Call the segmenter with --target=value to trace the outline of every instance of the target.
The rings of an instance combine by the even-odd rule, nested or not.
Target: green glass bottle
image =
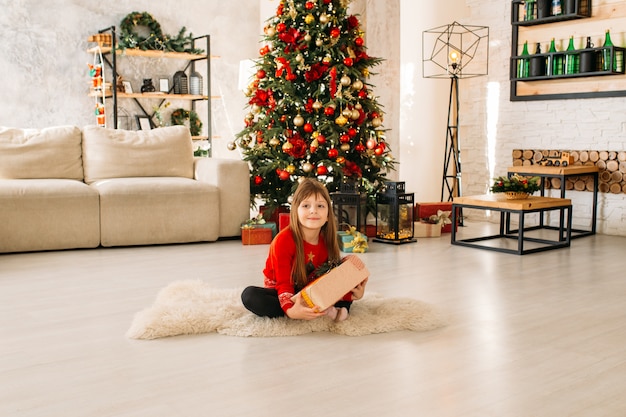
[[[549,56],[549,69],[548,73],[551,75],[563,75],[563,54],[557,54],[555,43],[555,38],[552,38],[548,52],[553,54]]]
[[[525,3],[525,11],[524,20],[528,21],[533,20],[535,20],[537,15],[537,5],[536,0],[526,0]]]
[[[610,31],[606,29],[605,37],[605,41],[603,47],[606,49],[603,49],[603,69],[607,71],[613,71],[623,73],[624,71],[624,53],[622,49],[615,49],[610,36]],[[613,58],[611,67],[611,51]]]
[[[568,46],[566,50],[568,53],[565,54],[565,74],[576,74],[579,72],[578,61],[578,56],[575,52],[576,50],[574,46],[574,38],[572,35],[569,40]]]
[[[529,59],[528,42],[526,41],[523,46],[522,52],[519,57],[524,57],[519,59],[518,58],[517,78],[524,78],[528,77],[529,73]]]

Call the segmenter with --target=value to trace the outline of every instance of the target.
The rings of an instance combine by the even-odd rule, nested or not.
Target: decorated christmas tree
[[[385,140],[385,130],[383,126],[383,112],[369,84],[370,68],[381,63],[383,59],[371,57],[366,53],[365,41],[358,17],[347,13],[349,0],[281,0],[275,15],[266,22],[260,57],[255,61],[256,71],[247,91],[249,113],[245,116],[245,126],[231,147],[239,146],[251,167],[251,203],[254,207],[257,198],[263,199],[269,211],[287,203],[302,177],[316,177],[326,183],[330,192],[336,191],[342,182],[353,182],[363,192],[367,192],[370,211],[373,206],[376,192],[380,189],[387,173],[394,168],[395,161]]]

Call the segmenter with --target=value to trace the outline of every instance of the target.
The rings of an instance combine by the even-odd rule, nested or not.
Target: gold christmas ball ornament
[[[362,81],[358,80],[357,80],[352,83],[352,89],[356,91],[360,91],[363,87],[364,85]]]
[[[382,121],[379,117],[372,119],[371,124],[376,128],[381,126],[382,125]]]
[[[289,142],[287,142],[283,144],[282,148],[283,152],[290,152],[293,147],[293,145]]]
[[[313,105],[312,106],[314,110],[319,110],[323,107],[323,103],[321,101],[317,100],[313,103]]]
[[[276,31],[274,27],[272,26],[270,26],[266,28],[265,32],[267,36],[271,37],[275,35]]]
[[[294,174],[296,167],[294,165],[290,164],[284,169],[290,174]]]
[[[294,117],[293,122],[294,125],[298,127],[299,127],[303,126],[304,122],[304,118],[299,114],[298,115]]]
[[[354,108],[358,110],[362,109],[362,105],[360,103],[356,103],[354,106]]]
[[[302,54],[298,54],[295,59],[296,59],[296,62],[301,62],[305,59],[304,58]]]
[[[304,37],[304,39],[307,43],[311,41],[312,39],[311,35],[307,33]]]
[[[340,82],[342,86],[346,87],[351,85],[352,81],[347,75],[345,75],[341,77]]]
[[[311,24],[315,22],[315,18],[312,14],[308,14],[305,18],[305,23],[310,25]]]
[[[335,119],[335,123],[340,126],[344,126],[348,121],[348,120],[345,116],[341,115]]]
[[[342,111],[342,115],[347,118],[351,118],[352,116],[352,110],[347,108]]]
[[[269,144],[273,147],[279,146],[280,142],[276,137],[272,137],[274,138],[270,139]]]
[[[322,13],[319,19],[320,23],[324,24],[328,23],[329,19],[328,15],[326,13]]]
[[[232,141],[231,141],[227,143],[227,149],[231,151],[235,150],[236,148],[236,144]]]
[[[352,111],[351,119],[354,120],[358,120],[360,117],[360,112],[358,110],[354,109]]]
[[[261,108],[259,105],[255,104],[251,106],[252,113],[257,114],[260,112]]]
[[[316,46],[321,47],[324,43],[323,39],[319,38],[317,38],[315,44],[316,42]]]
[[[346,152],[350,150],[350,144],[346,143],[345,143],[341,145],[340,148],[342,151]],[[345,162],[345,157],[344,160]]]
[[[311,163],[307,162],[306,162],[302,164],[302,170],[307,173],[311,172],[313,169],[313,165]]]

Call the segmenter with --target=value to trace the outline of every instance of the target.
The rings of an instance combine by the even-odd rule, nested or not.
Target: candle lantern
[[[414,197],[414,193],[405,193],[405,182],[386,182],[382,192],[377,193],[376,198],[376,236],[375,241],[385,243],[401,244],[406,243],[416,242],[414,235],[414,221],[413,217]]]
[[[356,230],[365,234],[367,210],[366,211],[367,198],[366,193],[360,193],[359,186],[356,182],[342,182],[340,186],[340,192],[331,193],[331,199],[333,204],[333,208],[337,221],[339,225],[346,224],[356,227]]]

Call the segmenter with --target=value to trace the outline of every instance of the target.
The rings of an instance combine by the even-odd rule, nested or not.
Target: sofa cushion
[[[100,196],[101,232],[101,244],[106,247],[115,246],[174,243],[205,241],[214,241],[218,239],[220,226],[219,203],[219,190],[215,186],[186,178],[162,177],[136,177],[102,180],[94,182],[90,186],[98,191]]]
[[[99,195],[96,191],[81,181],[65,179],[0,179],[0,253],[81,248],[96,248],[100,242],[100,226]]]
[[[144,131],[132,131],[108,129],[95,126],[86,126],[83,130],[83,159],[85,182],[90,183],[101,179],[135,177],[176,177],[193,178],[193,158],[192,141],[188,127],[182,126],[173,126]]]
[[[75,126],[60,126],[41,129],[23,129],[0,127],[0,178],[9,179],[45,179],[50,178],[83,180],[83,174],[81,140],[81,130]]]

